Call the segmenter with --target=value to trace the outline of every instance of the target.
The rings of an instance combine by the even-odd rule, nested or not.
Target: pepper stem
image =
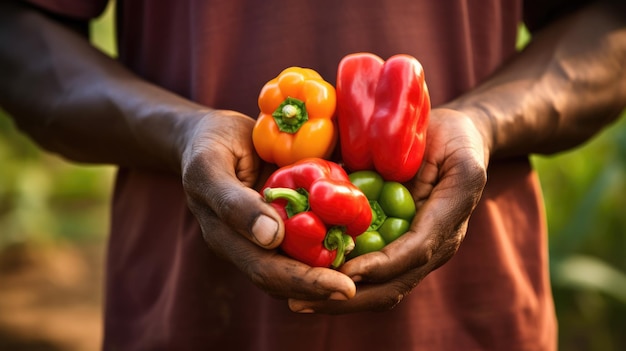
[[[276,200],[281,199],[287,200],[288,204],[285,208],[287,212],[288,217],[291,217],[299,213],[307,211],[309,208],[308,197],[308,193],[303,189],[298,189],[298,190],[287,188],[282,188],[266,188],[263,193],[266,202],[272,202]]]
[[[331,227],[328,231],[325,238],[324,243],[324,247],[329,250],[336,250],[336,256],[334,260],[331,264],[333,268],[337,268],[345,262],[345,258],[346,254],[354,248],[354,242],[352,238],[348,235],[344,234],[342,229],[339,227]]]
[[[294,120],[293,117],[294,117],[299,113],[299,109],[295,106],[290,104],[287,104],[283,106],[282,111],[282,115],[286,122],[289,123]]]
[[[308,119],[308,115],[304,101],[291,97],[287,97],[278,107],[273,113],[272,115],[280,131],[295,134]]]
[[[369,202],[372,213],[372,220],[370,225],[367,231],[376,231],[384,223],[387,218],[387,216],[382,208],[379,203],[375,200],[370,200]]]

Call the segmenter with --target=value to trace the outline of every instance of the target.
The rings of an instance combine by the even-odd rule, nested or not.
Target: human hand
[[[267,178],[271,171],[267,164],[260,162],[254,151],[251,134],[255,122],[250,118],[234,111],[212,110],[188,125],[181,141],[183,151],[182,166],[183,185],[187,195],[189,207],[198,220],[206,243],[212,251],[232,262],[259,287],[270,295],[281,298],[320,299],[346,299],[355,295],[356,287],[352,280],[342,273],[326,268],[313,268],[277,253],[275,249],[282,241],[284,234],[283,224],[274,208],[265,202],[262,197],[254,188]]]
[[[354,298],[347,301],[315,301],[299,299],[289,299],[289,306],[292,311],[336,314],[366,311],[386,310],[394,307],[428,274],[448,261],[457,251],[465,235],[469,218],[481,196],[486,180],[486,171],[489,153],[487,139],[481,133],[480,126],[466,115],[456,111],[445,109],[432,109],[427,138],[427,145],[423,165],[418,174],[407,186],[415,199],[418,211],[409,231],[381,250],[355,258],[345,263],[339,270],[358,283],[358,291]]]

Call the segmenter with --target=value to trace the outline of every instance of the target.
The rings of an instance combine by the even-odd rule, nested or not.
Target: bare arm
[[[84,35],[25,6],[3,1],[0,5],[0,45],[2,52],[0,59],[0,75],[3,81],[0,85],[0,106],[16,117],[16,123],[36,141],[50,151],[58,153],[70,159],[83,162],[108,163],[136,167],[147,167],[180,173],[181,144],[175,137],[181,135],[184,125],[206,113],[206,109],[139,79],[115,61],[90,46]]]
[[[449,108],[463,112],[475,118],[482,127],[492,159],[534,153],[552,153],[567,149],[584,142],[617,117],[626,105],[626,7],[618,1],[608,2],[598,2],[535,33],[533,41],[518,57],[500,70],[494,77],[481,86],[447,105]]]
[[[81,27],[57,20],[23,5],[0,0],[0,105],[10,113],[19,127],[46,149],[80,162],[109,163],[135,168],[146,168],[164,171],[180,176],[191,210],[199,221],[207,246],[217,254],[228,259],[261,288],[270,294],[281,297],[322,298],[348,298],[355,294],[355,285],[350,279],[337,271],[321,268],[314,269],[269,250],[280,245],[284,231],[278,214],[253,188],[259,177],[262,166],[254,152],[251,135],[254,120],[240,113],[204,107],[140,79],[117,62],[94,49],[80,32],[72,29]]]

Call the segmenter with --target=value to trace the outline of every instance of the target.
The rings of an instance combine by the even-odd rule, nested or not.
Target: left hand
[[[274,249],[280,245],[284,236],[284,227],[278,213],[253,187],[266,179],[269,165],[259,162],[254,151],[251,134],[254,124],[254,119],[237,112],[224,110],[200,110],[189,123],[184,124],[182,136],[178,137],[182,152],[181,172],[189,207],[199,223],[205,243],[212,252],[229,261],[253,282],[256,286],[270,295],[278,298],[319,299],[347,299],[354,296],[356,288],[354,282],[347,276],[335,270],[324,268],[314,268],[280,254]]]
[[[357,294],[347,301],[317,300],[313,301],[289,299],[289,308],[295,312],[311,312],[333,314],[387,310],[397,305],[427,275],[448,261],[455,254],[464,238],[470,216],[481,196],[486,182],[486,171],[488,162],[489,136],[479,129],[481,125],[463,113],[447,109],[432,109],[427,137],[427,144],[422,167],[414,179],[407,185],[415,200],[418,211],[409,231],[380,251],[360,256],[345,263],[339,270],[358,283]]]

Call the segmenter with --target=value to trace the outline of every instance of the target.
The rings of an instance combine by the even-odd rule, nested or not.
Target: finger
[[[434,270],[450,259],[456,252],[464,237],[469,217],[479,198],[486,181],[484,170],[478,163],[467,162],[463,161],[448,169],[435,187],[430,197],[419,209],[408,232],[378,252],[362,256],[347,262],[340,270],[355,280],[380,282],[388,280],[412,269],[422,266],[426,269]]]
[[[367,311],[372,311],[376,312],[390,310],[399,304],[423,278],[428,272],[424,269],[416,269],[401,276],[385,284],[360,284],[357,288],[357,294],[351,299],[343,301],[335,300],[319,300],[315,301],[293,298],[288,300],[288,305],[291,311],[301,313],[336,314],[340,314],[355,313]]]
[[[247,275],[255,285],[272,296],[280,298],[295,298],[311,300],[323,300],[328,299],[343,300],[351,298],[356,294],[356,286],[350,278],[335,270],[324,268],[311,267],[283,255],[274,250],[263,249],[247,240],[242,236],[236,235],[215,217],[207,219],[204,223],[206,227],[212,229],[203,233],[205,240],[213,252],[231,261],[236,267]]]
[[[284,234],[282,222],[277,212],[262,200],[261,196],[252,188],[259,179],[259,161],[254,151],[251,135],[255,120],[233,111],[213,110],[195,124],[189,135],[188,146],[184,152],[182,178],[189,206],[198,219],[208,212],[217,216],[246,238],[265,248],[274,248],[279,245]]]
[[[237,232],[264,248],[276,248],[282,241],[284,234],[284,228],[283,223],[275,209],[265,202],[260,194],[253,189],[244,185],[235,174],[234,160],[212,153],[209,161],[207,155],[198,155],[190,161],[183,178],[189,197],[190,207],[197,217],[201,217],[203,212],[210,211]]]
[[[346,262],[340,269],[340,271],[350,277],[356,282],[383,282],[388,281],[410,270],[428,265],[432,260],[436,245],[431,229],[435,224],[426,221],[435,222],[434,218],[428,216],[429,213],[425,207],[418,214],[416,220],[419,224],[411,229],[407,232],[379,251],[369,253],[355,258]]]
[[[348,300],[354,297],[356,293],[356,285],[349,277],[337,271],[327,268],[309,266],[277,253],[270,258],[265,258],[248,267],[254,270],[253,281],[256,285],[260,286],[271,295],[280,298],[294,298],[312,301],[323,300]]]

